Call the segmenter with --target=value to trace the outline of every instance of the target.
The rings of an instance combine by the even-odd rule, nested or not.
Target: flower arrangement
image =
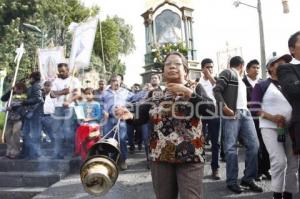
[[[187,57],[188,50],[186,47],[184,42],[181,42],[177,43],[169,43],[163,44],[161,45],[157,44],[152,47],[151,54],[153,59],[153,63],[159,67],[163,68],[163,62],[166,56],[169,52],[173,52],[176,51],[181,53],[185,56]]]

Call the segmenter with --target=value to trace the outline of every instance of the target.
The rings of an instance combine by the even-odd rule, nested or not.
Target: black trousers
[[[262,135],[259,126],[259,121],[258,119],[254,119],[255,126],[259,142],[260,145],[258,153],[258,176],[259,176],[268,172],[270,168],[270,164],[269,155],[265,145],[263,141]]]

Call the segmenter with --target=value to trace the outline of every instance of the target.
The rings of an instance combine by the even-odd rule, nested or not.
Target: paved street
[[[109,193],[101,198],[106,199],[155,199],[152,187],[150,172],[146,167],[143,153],[141,152],[129,156],[129,169],[120,173],[118,180],[115,186],[111,189]],[[221,172],[222,180],[216,181],[210,179],[210,153],[208,150],[207,155],[208,161],[205,166],[204,189],[204,199],[238,198],[247,199],[251,199],[258,198],[263,199],[272,198],[272,194],[270,191],[270,181],[263,181],[260,183],[263,187],[265,192],[261,194],[256,194],[248,192],[239,195],[233,194],[225,188],[225,163],[221,163]],[[51,186],[48,190],[37,196],[33,199],[74,199],[91,199],[96,198],[85,193],[80,182],[79,175],[72,175]],[[244,165],[242,161],[239,163],[240,169],[239,177],[242,176]],[[295,198],[300,198],[300,194],[296,194]],[[243,155],[243,150],[240,150],[241,158]]]

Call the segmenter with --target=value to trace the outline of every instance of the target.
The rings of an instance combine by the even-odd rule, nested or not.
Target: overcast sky
[[[197,61],[201,61],[204,58],[211,57],[217,65],[217,52],[222,51],[226,49],[226,42],[230,48],[241,48],[243,56],[246,62],[252,59],[256,58],[260,61],[260,46],[259,39],[258,16],[256,9],[241,5],[237,8],[233,6],[234,0],[175,0],[175,2],[184,2],[190,7],[194,9],[193,18],[194,16],[194,41],[195,47],[198,53]],[[145,48],[145,35],[142,14],[149,8],[163,2],[163,0],[83,0],[86,6],[97,5],[101,6],[101,16],[103,20],[107,16],[117,15],[125,19],[126,23],[132,25],[135,39],[136,51],[132,54],[124,58],[127,68],[125,78],[125,82],[129,87],[134,83],[141,83],[141,78],[139,74],[143,72]],[[262,0],[262,7],[265,37],[266,52],[267,60],[275,50],[279,54],[288,53],[287,42],[290,35],[300,29],[300,0],[289,0],[290,14],[283,14],[281,0]],[[243,0],[242,2],[256,6],[258,0]]]

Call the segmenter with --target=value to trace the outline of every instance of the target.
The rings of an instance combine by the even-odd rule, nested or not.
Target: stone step
[[[50,156],[54,153],[54,149],[53,144],[49,143],[41,143],[41,155],[46,156]],[[5,156],[6,154],[6,148],[7,148],[6,144],[2,144],[4,143],[0,144],[0,156]],[[66,154],[66,153],[74,151],[74,149],[69,146],[63,146],[63,148],[61,150],[62,153]]]
[[[48,187],[61,179],[66,175],[65,173],[53,172],[48,172],[44,171],[42,172],[0,172],[0,187]]]
[[[5,143],[1,143],[0,146],[0,150],[4,150],[5,152],[6,148],[7,148]]]
[[[80,172],[80,168],[83,162],[80,157],[74,157],[76,158],[72,158],[70,161],[70,168],[69,173],[72,174],[79,174]]]
[[[53,148],[54,143],[53,145],[53,143],[45,142],[41,142],[40,144],[41,148],[48,149],[49,148]],[[0,150],[6,150],[7,146],[6,147],[6,143],[1,143],[0,146]],[[65,146],[67,145],[63,145],[63,147],[70,148],[70,146],[69,145]]]
[[[6,154],[6,148],[5,150],[1,149],[0,150],[0,156],[5,156]]]
[[[46,190],[48,188],[42,187],[36,187],[32,188],[28,187],[20,187],[22,188],[16,187],[0,187],[0,198],[3,199],[30,199],[34,197],[36,195]]]
[[[66,172],[68,173],[70,169],[70,159],[57,160],[56,158],[55,160],[49,159],[30,160],[22,159],[13,159],[15,160],[9,159],[1,159],[0,162],[0,172],[5,172],[14,171],[18,172],[19,171],[27,172],[38,171],[59,172]],[[77,164],[79,164],[78,161]]]

